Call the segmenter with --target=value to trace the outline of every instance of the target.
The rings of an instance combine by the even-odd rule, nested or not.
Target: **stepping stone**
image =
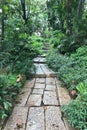
[[[61,86],[62,85],[60,79],[59,81],[56,77],[55,79],[55,83],[56,81],[57,86]]]
[[[37,83],[36,83],[34,88],[40,89],[44,89],[45,88],[45,84]]]
[[[56,85],[46,85],[46,86],[45,90],[50,91],[56,91]]]
[[[63,87],[57,85],[57,90],[59,99],[60,105],[63,105],[69,103],[71,99],[70,97],[67,89]]]
[[[49,77],[51,78],[46,78],[46,84],[53,85],[54,84],[55,86],[55,78],[53,78]]]
[[[56,92],[49,91],[45,91],[44,94],[44,96],[43,101],[44,105],[58,105],[58,102]]]
[[[47,78],[48,77],[55,77],[56,76],[55,72],[54,72],[48,68],[46,64],[41,64],[41,67],[44,72]]]
[[[38,65],[37,63],[36,68],[36,74],[44,74],[44,73],[39,63]]]
[[[36,58],[34,58],[34,63],[42,63],[42,64],[46,63],[46,58],[38,57]]]
[[[52,106],[48,106],[45,112],[45,116],[46,120],[45,118],[46,122],[46,130],[66,130],[65,125],[64,127],[64,123],[61,118],[61,113],[59,107]]]
[[[41,58],[39,57],[33,59],[34,63],[35,63],[39,62]]]
[[[45,78],[46,76],[46,75],[42,73],[43,74],[37,74],[39,73],[35,74],[34,73],[33,77],[38,78]]]
[[[45,58],[46,56],[46,54],[43,54],[38,57]]]
[[[31,107],[29,111],[28,119],[27,123],[26,130],[45,130],[44,119],[44,109],[41,107]]]
[[[40,84],[45,83],[45,78],[36,78],[36,83],[42,83]]]
[[[40,63],[46,63],[46,58],[41,58],[40,61]]]
[[[31,90],[26,90],[28,91],[24,93],[20,95],[20,93],[18,96],[16,102],[16,106],[23,106],[24,107],[25,106],[29,96],[31,92]]]
[[[27,102],[26,106],[40,106],[41,104],[42,99],[42,95],[33,94],[31,95],[30,96]]]
[[[45,78],[46,76],[43,70],[42,69],[40,64],[35,64],[36,68],[36,74],[33,74],[35,78]]]
[[[25,106],[26,103],[31,92],[31,88],[35,87],[34,86],[35,79],[34,79],[30,81],[27,81],[24,87],[18,96],[16,100],[16,104],[17,102],[16,106]]]
[[[17,125],[20,125],[20,130],[25,130],[26,125],[25,127],[27,119],[28,107],[15,107],[13,110],[12,114],[8,120],[6,125],[4,129],[5,130],[18,130],[17,126],[18,128],[19,126]]]
[[[42,89],[33,89],[33,93],[32,91],[33,94],[38,94],[43,95],[43,91],[45,90]]]

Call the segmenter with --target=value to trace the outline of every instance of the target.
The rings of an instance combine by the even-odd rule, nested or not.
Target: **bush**
[[[48,52],[47,57],[47,62],[48,66],[52,68],[53,70],[58,72],[58,71],[63,64],[66,63],[67,63],[68,59],[67,57],[60,54],[59,54],[57,50],[53,49],[52,49]]]
[[[66,116],[68,120],[68,123],[72,125],[72,127],[77,128],[80,130],[84,130],[87,129],[87,102],[79,101],[79,99],[75,100],[72,100],[68,105],[62,106],[62,108],[61,109],[64,114],[65,118]],[[87,99],[87,93],[84,98]]]
[[[65,37],[66,37],[64,33],[63,33],[59,30],[60,31],[56,30],[54,31],[50,31],[48,35],[50,36],[48,36],[49,38],[49,43],[55,48],[56,47],[61,46],[61,43]]]
[[[66,116],[70,125],[71,123],[72,127],[77,128],[80,130],[84,130],[87,129],[87,82],[84,83],[81,83],[76,87],[79,93],[78,98],[77,96],[76,100],[73,100],[67,105],[62,106],[61,109],[64,114],[65,118]]]
[[[70,89],[74,89],[77,87],[75,86],[79,84],[79,82],[84,82],[86,80],[87,74],[87,49],[84,48],[87,48],[87,46],[85,46],[85,47],[77,49],[77,52],[73,54],[70,56],[64,56],[60,54],[59,54],[57,50],[51,50],[47,56],[47,62],[48,66],[52,68],[53,70],[57,72],[58,76],[58,78],[62,81],[64,86],[66,86]]]
[[[76,50],[76,53],[71,54],[71,56],[64,56],[58,53],[58,51],[53,49],[54,50],[51,50],[47,56],[47,62],[48,66],[52,68],[53,70],[57,72],[58,76],[58,77],[62,82],[64,86],[69,88],[70,90],[75,89],[78,91],[78,95],[76,99],[71,101],[70,103],[61,107],[62,112],[63,112],[65,117],[67,117],[69,124],[73,125],[71,126],[80,130],[86,130],[87,128],[87,46],[83,46],[85,47],[81,47]]]
[[[11,73],[7,75],[5,74],[0,75],[0,119],[4,119],[8,116],[11,111],[14,104],[13,104],[15,99],[17,95],[21,89],[25,81],[24,77],[23,80],[23,81],[18,83],[16,82],[17,78],[17,74],[11,74]]]

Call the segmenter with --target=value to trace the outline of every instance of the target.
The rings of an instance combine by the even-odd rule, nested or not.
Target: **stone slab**
[[[37,67],[36,70],[36,74],[44,74],[43,70],[39,67]]]
[[[35,64],[36,68],[36,73],[32,75],[36,78],[45,78],[46,76],[42,69],[41,70],[41,65],[39,64]]]
[[[31,92],[31,90],[28,90],[28,91],[20,95],[20,93],[18,96],[16,102],[16,106],[25,106],[29,96]]]
[[[46,105],[58,105],[58,102],[56,92],[49,91],[45,91],[44,94],[43,103]]]
[[[36,78],[36,83],[42,83],[40,84],[45,83],[45,78]]]
[[[45,130],[44,123],[44,111],[42,107],[31,107],[29,111],[28,119],[27,123],[26,130]]]
[[[33,60],[35,63],[40,61],[41,58],[39,57],[35,58]]]
[[[33,77],[38,78],[45,78],[46,76],[46,75],[42,73],[43,74],[33,74]]]
[[[46,120],[45,118],[46,122],[46,130],[66,130],[63,122],[61,118],[61,113],[59,107],[52,106],[48,106],[45,112],[45,116]]]
[[[34,94],[30,95],[30,96],[27,102],[26,106],[40,106],[41,105],[42,97],[41,95]]]
[[[34,64],[36,68],[36,74],[43,74],[44,73],[42,69],[41,70],[41,65],[37,63],[38,64]]]
[[[44,89],[45,88],[45,84],[37,83],[36,83],[34,88],[38,88],[39,90],[39,88]]]
[[[27,88],[33,88],[35,83],[35,78],[31,79],[33,80],[27,80],[24,86],[25,90]]]
[[[16,100],[16,106],[25,106],[29,96],[31,92],[31,88],[33,88],[34,87],[35,79],[33,79],[31,80],[26,82],[22,90],[18,96]]]
[[[59,100],[60,105],[63,105],[69,103],[69,101],[72,99],[70,97],[67,89],[63,87],[61,87],[58,85],[57,84],[57,88]]]
[[[50,91],[56,91],[56,85],[46,85],[46,86],[45,90]]]
[[[41,58],[40,61],[45,62],[46,62],[46,58]]]
[[[33,93],[32,91],[33,94],[38,94],[43,95],[43,91],[45,90],[42,89],[33,89]]]
[[[14,107],[12,114],[8,120],[6,125],[4,129],[5,130],[18,130],[17,125],[19,123],[19,119],[21,122],[21,126],[20,130],[25,130],[25,128],[27,117],[28,111],[28,107]]]
[[[40,54],[40,57],[45,58],[46,56],[46,54],[42,54],[41,56]]]
[[[55,81],[58,86],[61,86],[61,81],[56,78],[55,77]]]
[[[46,84],[52,85],[55,84],[55,78],[49,77],[51,78],[46,78]]]
[[[46,61],[46,59],[42,57],[36,57],[38,58],[34,58],[33,62],[34,60],[34,63],[40,63],[44,64]]]
[[[41,67],[44,72],[47,78],[48,77],[55,77],[56,76],[55,72],[54,72],[48,68],[46,64],[41,64]]]

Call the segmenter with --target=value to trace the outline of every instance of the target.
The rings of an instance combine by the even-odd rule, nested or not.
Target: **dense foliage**
[[[87,82],[84,83],[80,83],[77,87],[77,89],[79,93],[78,97],[73,102],[73,100],[67,105],[61,107],[63,108],[61,108],[64,113],[64,117],[65,115],[68,119],[69,124],[73,125],[71,126],[77,128],[81,130],[86,130],[87,128]]]
[[[29,79],[32,77],[32,72],[36,71],[35,70],[35,67],[33,63],[33,58],[42,53],[41,50],[44,44],[44,41],[42,36],[40,36],[44,28],[45,24],[43,24],[46,17],[45,18],[42,14],[44,11],[43,4],[45,3],[43,2],[39,5],[38,1],[34,1],[34,2],[26,0],[27,1],[21,1],[23,0],[18,1],[12,0],[3,0],[1,1],[0,2],[0,122],[1,120],[1,119],[5,119],[12,109],[14,104],[12,104],[23,85],[26,78]],[[18,75],[21,75],[22,77],[22,82],[21,80],[18,84],[17,82],[17,79]],[[39,29],[42,28],[42,30]],[[39,19],[41,18],[42,20]]]
[[[6,75],[8,74],[3,74],[1,75],[0,73],[0,120],[6,118],[9,113],[10,115],[13,105],[14,105],[14,101],[17,95],[20,91],[25,81],[25,78],[23,77],[22,81],[18,83],[16,82],[17,78],[17,76],[18,75],[14,74],[9,73],[11,74]]]
[[[87,35],[86,37],[87,27],[86,25],[87,21],[87,1],[85,0],[72,0],[74,1],[66,0],[61,1],[59,0],[47,0],[48,20],[49,32],[47,32],[47,36],[52,47],[47,56],[47,63],[49,66],[51,68],[56,72],[58,77],[62,82],[63,86],[68,88],[70,92],[71,91],[77,92],[76,93],[77,98],[74,100],[73,100],[68,104],[62,107],[62,111],[64,112],[64,116],[66,116],[68,120],[69,124],[73,125],[71,126],[80,130],[86,130],[87,128]]]
[[[70,56],[64,56],[60,54],[59,54],[57,50],[51,50],[48,55],[47,58],[47,63],[49,66],[50,67],[57,72],[58,76],[63,82],[64,86],[66,86],[71,89],[74,89],[79,82],[84,82],[86,80],[87,74],[87,46],[83,47],[82,47],[78,49],[77,49],[76,53],[75,53]]]
[[[60,52],[64,53],[71,52],[75,51],[77,48],[86,44],[87,46],[87,35],[86,37],[87,27],[86,25],[87,21],[87,1],[85,0],[75,0],[71,1],[67,0],[59,1],[61,0],[49,0],[47,1],[48,17],[48,23],[50,30],[53,30],[53,38],[55,38],[54,41],[56,38],[56,45],[60,50]],[[61,33],[59,33],[59,31],[62,32],[62,39],[63,40],[59,40],[60,38]],[[56,36],[54,32],[57,30],[57,34]],[[54,42],[55,44],[55,41]]]
[[[23,11],[22,13],[21,5],[19,1],[15,1],[11,0],[3,3],[2,1],[2,5],[5,4],[3,9],[1,10],[4,10],[4,15],[2,12],[2,17],[4,17],[4,22],[3,20],[1,21],[5,23],[1,26],[5,29],[1,31],[5,34],[4,35],[3,37],[1,33],[1,37],[0,52],[0,61],[1,61],[0,65],[1,69],[5,67],[5,68],[9,68],[11,71],[25,74],[30,75],[30,73],[34,70],[30,67],[33,66],[32,59],[37,56],[37,55],[41,53],[40,51],[43,45],[42,40],[43,42],[43,38],[39,38],[41,37],[36,34],[36,36],[33,32],[29,32],[31,31],[28,19],[26,24],[25,21],[24,17],[22,17]],[[33,11],[32,9],[31,7],[31,11]],[[7,54],[7,58],[6,56]]]
[[[33,62],[33,58],[42,53],[41,50],[45,43],[50,43],[52,48],[47,56],[47,63],[50,68],[57,72],[58,78],[62,81],[63,85],[69,89],[69,91],[73,90],[77,90],[78,95],[76,99],[71,101],[68,105],[62,107],[62,111],[63,111],[65,116],[67,117],[69,122],[72,126],[77,128],[81,130],[87,130],[87,0],[71,0],[73,1],[67,0],[28,0],[1,0],[0,3],[0,119],[4,119],[10,112],[13,105],[13,101],[16,97],[23,85],[25,80],[17,83],[16,80],[18,75],[22,75],[23,77],[30,78],[32,73],[35,69]]]
[[[47,56],[47,62],[48,66],[54,70],[56,72],[57,72],[58,77],[62,82],[63,86],[68,88],[70,90],[68,91],[75,90],[78,92],[78,98],[77,96],[76,100],[72,100],[68,105],[62,107],[62,111],[64,112],[64,117],[65,115],[68,119],[69,124],[73,125],[71,126],[77,128],[80,130],[86,129],[87,127],[87,46],[83,46],[85,47],[81,47],[76,50],[76,53],[71,54],[70,56],[64,55],[59,54],[58,50],[53,49],[49,51],[48,55]]]

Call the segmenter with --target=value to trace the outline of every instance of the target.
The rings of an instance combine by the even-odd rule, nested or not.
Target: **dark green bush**
[[[62,112],[63,112],[65,117],[67,117],[69,124],[73,125],[71,126],[80,130],[86,130],[87,128],[87,46],[83,46],[85,47],[81,47],[76,50],[76,53],[71,54],[71,56],[64,56],[58,53],[58,51],[53,49],[54,50],[51,50],[47,56],[47,63],[53,70],[57,72],[58,76],[58,77],[62,82],[64,86],[69,88],[70,89],[76,89],[78,91],[78,95],[76,99],[71,101],[69,104],[62,106]]]
[[[73,100],[67,105],[62,106],[61,109],[63,113],[64,111],[64,116],[67,117],[69,124],[73,125],[72,126],[72,127],[77,128],[80,130],[86,130],[87,128],[87,82],[83,82],[85,83],[81,83],[76,87],[79,93],[78,97],[74,100]]]
[[[67,117],[68,121],[68,123],[72,125],[72,127],[77,128],[80,130],[84,130],[87,129],[87,102],[83,102],[84,101],[80,101],[79,99],[75,100],[72,100],[68,105],[62,106],[61,110],[62,110],[63,113],[64,111],[64,116]],[[86,101],[87,101],[87,94],[82,98],[84,99],[85,97]]]
[[[14,104],[13,104],[15,99],[17,95],[20,91],[25,81],[25,78],[23,78],[23,81],[18,83],[16,82],[17,78],[17,74],[11,74],[11,73],[7,75],[5,74],[0,75],[0,118],[1,120],[7,117],[11,111]]]
[[[51,50],[50,50],[47,56],[47,62],[48,66],[55,70],[56,71],[58,71],[61,66],[65,63],[67,63],[68,59],[67,57],[60,54],[59,54],[57,50],[53,49]]]
[[[51,50],[47,56],[47,63],[49,66],[50,67],[55,71],[59,74],[58,75],[59,79],[63,82],[64,85],[71,89],[75,88],[73,89],[75,89],[77,84],[79,84],[79,82],[84,82],[82,81],[86,80],[87,74],[87,48],[86,50],[87,46],[83,47],[76,50],[78,51],[70,56],[64,56],[60,54],[59,54],[57,50]]]

